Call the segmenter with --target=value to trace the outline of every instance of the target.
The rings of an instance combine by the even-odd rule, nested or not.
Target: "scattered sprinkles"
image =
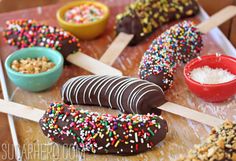
[[[153,75],[157,75],[163,72],[163,83],[168,87],[172,86],[174,80],[168,78],[173,78],[173,73],[175,72],[177,65],[187,62],[193,58],[199,56],[202,46],[203,46],[202,41],[201,33],[197,29],[191,21],[184,21],[173,26],[167,30],[154,40],[147,51],[145,52],[140,64],[139,71],[140,79],[144,79],[148,76]]]
[[[81,5],[74,7],[70,9],[66,12],[64,17],[65,19],[65,21],[72,23],[83,24],[87,23],[94,22],[100,19],[104,16],[104,13],[100,7],[93,4],[81,4]]]
[[[26,19],[21,19],[17,20],[10,20],[6,22],[7,26],[3,33],[4,35],[5,40],[8,44],[12,46],[16,46],[19,48],[23,48],[36,46],[40,46],[50,48],[57,50],[62,53],[62,55],[66,56],[70,54],[79,50],[80,46],[78,39],[69,33],[61,29],[54,27],[42,24],[40,24],[34,20]],[[69,48],[67,47],[70,46]]]
[[[119,114],[118,116],[114,116],[109,114],[100,114],[95,112],[91,112],[84,110],[80,110],[71,105],[62,104],[58,103],[51,103],[43,118],[41,118],[40,123],[42,129],[45,135],[49,137],[53,141],[63,144],[72,145],[76,149],[86,152],[97,153],[101,153],[130,154],[134,154],[142,152],[148,150],[154,146],[165,137],[167,130],[167,125],[165,121],[160,117],[156,115],[152,114],[143,115],[135,114]]]

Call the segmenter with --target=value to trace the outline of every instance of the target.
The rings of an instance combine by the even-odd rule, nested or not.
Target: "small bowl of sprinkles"
[[[83,1],[75,1],[68,4],[58,9],[57,14],[56,14],[59,25],[64,29],[70,32],[79,38],[83,40],[89,40],[93,39],[97,37],[103,33],[106,27],[108,21],[109,15],[109,10],[107,6],[99,2],[93,1],[87,1],[81,0]]]
[[[187,64],[186,65],[184,69],[184,73],[185,81],[190,91],[192,92],[199,97],[208,102],[220,102],[225,101],[236,94],[236,58],[231,57],[229,56],[217,54],[212,54],[214,55],[209,55],[196,58],[192,60]]]
[[[64,60],[61,54],[57,51],[53,50],[49,48],[39,47],[32,47],[30,48],[26,48],[18,50],[14,52],[10,55],[7,58],[5,62],[5,66],[7,74],[10,80],[17,86],[25,90],[31,91],[33,92],[37,92],[45,90],[49,88],[55,84],[61,75],[63,70],[63,64]]]

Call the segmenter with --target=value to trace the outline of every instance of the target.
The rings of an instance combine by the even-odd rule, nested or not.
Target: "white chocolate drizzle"
[[[136,78],[132,78],[124,76],[123,77],[115,76],[103,76],[91,75],[89,76],[80,76],[73,78],[69,79],[62,87],[62,98],[66,101],[72,104],[85,104],[92,105],[107,106],[111,108],[117,108],[122,112],[139,113],[142,107],[145,96],[155,91],[158,94],[155,96],[164,98],[164,93],[161,87],[153,83],[143,80]]]

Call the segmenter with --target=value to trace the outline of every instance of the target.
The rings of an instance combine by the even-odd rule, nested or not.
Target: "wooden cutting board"
[[[166,139],[150,151],[138,155],[126,157],[124,156],[85,154],[86,160],[131,160],[135,161],[142,160],[160,160],[171,161],[179,157],[180,154],[185,155],[189,149],[206,137],[210,129],[210,127],[170,114],[163,112],[163,117],[167,120],[169,127],[169,131]],[[65,147],[56,145],[43,135],[38,124],[23,119],[15,118],[15,122],[20,143],[23,153],[24,159],[33,161],[42,160],[78,160],[78,151],[74,154],[72,150]],[[183,78],[183,67],[179,67],[175,76],[176,79],[173,88],[166,93],[166,97],[168,100],[188,107],[223,119],[236,120],[235,116],[236,112],[236,96],[223,103],[207,103],[198,98],[190,92],[187,88]],[[33,93],[22,90],[12,85],[8,80],[8,85],[12,99],[16,102],[36,107],[45,110],[50,102],[57,101],[61,101],[60,94],[60,88],[65,81],[72,77],[89,73],[84,70],[72,65],[65,66],[63,74],[57,84],[47,91],[38,93]],[[90,41],[81,41],[82,51],[95,58],[99,59],[115,37],[115,33],[113,28],[116,14],[123,11],[126,4],[130,2],[125,0],[100,0],[110,6],[111,12],[111,16],[105,33],[97,39]],[[142,43],[134,47],[127,47],[113,65],[115,67],[121,70],[126,75],[136,77],[140,60],[144,52],[152,42],[152,40],[166,29],[177,22],[173,22],[160,28]],[[8,13],[0,14],[0,31],[5,25],[5,21],[9,19],[26,18],[33,18],[41,22],[53,25],[58,26],[55,15],[57,9],[64,4],[62,3],[57,4],[40,8],[35,8]],[[204,47],[202,51],[202,55],[214,53],[223,53],[223,51],[209,35],[204,35]],[[3,60],[12,52],[17,49],[9,46],[2,42],[0,44],[0,53]],[[81,106],[81,108],[99,112],[115,114],[119,113],[118,111],[104,108]],[[190,19],[199,24],[199,18],[195,17]]]

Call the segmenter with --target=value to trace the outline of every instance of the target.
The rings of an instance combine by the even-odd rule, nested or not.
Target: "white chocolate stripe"
[[[103,85],[100,89],[98,93],[98,96],[99,104],[101,104],[100,99],[100,96],[101,92],[106,85],[107,84],[111,81],[113,81],[109,84],[113,84],[111,83],[115,81],[112,80],[117,80],[118,77],[116,76],[112,77],[110,77],[108,81],[105,83]],[[106,92],[109,86],[108,86],[106,90],[104,95],[106,95]],[[112,108],[112,106],[109,107]],[[103,105],[101,105],[101,106],[102,106]]]
[[[131,111],[133,112],[131,113],[134,113],[133,108],[130,107],[132,107],[130,99],[130,96],[132,99],[133,93],[133,92],[141,86],[148,84],[150,83],[148,82],[144,82],[146,83],[140,84],[134,88],[133,89],[130,93],[127,100],[127,106],[129,106]],[[130,103],[129,104],[129,102],[130,102]]]
[[[99,106],[103,106],[101,96],[106,98],[103,98],[108,101],[108,105],[111,109],[112,106],[117,108],[123,112],[128,111],[134,113],[138,113],[139,109],[138,109],[140,101],[147,94],[154,91],[160,91],[164,94],[163,90],[157,85],[153,83],[143,80],[135,78],[124,77],[112,76],[101,76],[94,75],[90,76],[81,76],[73,78],[69,80],[63,85],[62,92],[63,97],[69,101],[75,100],[77,104],[93,104],[93,101],[97,102]],[[130,90],[129,94],[126,90]],[[127,102],[121,102],[125,100]],[[93,100],[95,95],[95,100]],[[85,102],[88,100],[90,102]],[[79,97],[82,96],[82,98]]]
[[[135,104],[135,103],[133,103],[136,100],[136,98],[140,92],[142,92],[143,90],[146,90],[148,88],[153,86],[152,84],[149,84],[148,86],[143,87],[137,91],[136,93],[135,92],[133,98],[132,97],[131,104]],[[139,112],[137,111],[137,107],[136,106],[132,106],[131,108],[135,108],[136,109],[136,113]],[[156,89],[154,89],[155,91]],[[137,104],[136,105],[137,105]]]
[[[117,80],[117,76],[113,76],[115,77],[108,77],[108,81],[105,82],[99,90],[98,94],[99,92],[99,95],[97,96],[99,96],[104,87],[109,83],[110,84],[112,84],[113,80]],[[108,88],[107,88],[104,95],[106,95],[106,92]],[[110,83],[110,81],[111,81],[111,82]]]
[[[80,102],[78,100],[78,96],[80,88],[81,87],[84,80],[89,79],[87,77],[81,78],[81,76],[78,80],[80,81],[77,83],[75,82],[74,96],[76,103]]]
[[[136,109],[137,114],[138,113],[138,109],[136,108],[139,106],[137,106],[140,100],[145,94],[156,90],[154,89],[150,89],[152,90],[149,90],[145,92],[140,96],[136,102],[136,107],[135,105]]]
[[[98,90],[98,89],[102,84],[103,83],[108,79],[109,79],[109,76],[107,79],[107,76],[105,76],[103,80],[100,81],[94,90],[93,94],[95,95],[97,90]]]
[[[113,92],[114,89],[121,84],[122,86],[122,83],[127,81],[128,80],[124,79],[123,80],[114,85],[108,94],[108,102],[110,107],[112,107],[111,102],[111,96]],[[119,107],[119,106],[118,105],[118,107]]]
[[[68,85],[71,81],[75,79],[76,78],[72,78],[72,79],[67,80],[65,84],[63,85],[62,90],[62,99],[64,102],[65,97],[64,99],[65,95],[64,97],[65,94],[65,91]],[[68,101],[67,95],[66,98]]]
[[[110,83],[110,84],[107,88],[105,92],[105,96],[106,95],[109,89],[113,84],[115,82],[119,80],[121,78],[117,77],[116,78],[116,79]]]
[[[118,94],[115,93],[116,100],[117,104],[121,110],[121,112],[125,112],[124,108],[123,107],[121,102],[122,100],[123,91],[132,84],[132,81],[134,80],[130,79],[131,80],[127,79],[128,81],[126,83],[119,87],[122,87],[116,91],[117,93]]]
[[[87,81],[91,79],[93,79],[93,77],[89,76],[87,77],[83,80],[82,80],[79,82],[77,87],[75,91],[76,92],[75,99],[77,104],[79,104],[79,102],[78,98],[79,92],[82,87],[85,83]],[[84,99],[80,100],[83,101],[82,104],[86,103],[82,100]]]
[[[72,79],[71,82],[68,84],[66,96],[71,103],[72,101],[71,96],[71,92],[72,88],[71,87],[73,84],[74,83]],[[75,79],[77,79],[76,77]]]
[[[140,81],[137,79],[132,79],[132,82],[129,83],[125,85],[124,86],[123,91],[122,88],[120,92],[119,90],[119,103],[122,108],[123,108],[122,103],[122,98],[124,91],[134,83],[136,83]],[[130,110],[131,110],[131,106],[127,106]],[[122,112],[124,112],[123,110]]]
[[[95,77],[92,77],[92,80],[88,82],[88,85],[86,81],[85,83],[87,84],[83,91],[83,101],[85,105],[86,103],[86,93],[87,89],[90,85],[91,83],[92,85],[89,90],[92,91],[93,88],[96,84],[98,80],[102,79],[102,77],[98,77],[98,79],[95,79]],[[91,99],[88,94],[88,97],[90,100],[91,103],[92,101]]]
[[[101,100],[100,100],[100,93],[102,89],[104,88],[104,85],[106,85],[107,82],[109,81],[110,77],[106,77],[104,80],[99,83],[99,85],[96,88],[94,92],[94,96],[95,95],[97,90],[98,90],[98,88],[99,88],[98,94],[97,94],[97,99],[98,99],[99,106],[102,106],[102,104],[101,104]],[[100,85],[102,85],[101,88]],[[100,88],[99,87],[100,87]]]

